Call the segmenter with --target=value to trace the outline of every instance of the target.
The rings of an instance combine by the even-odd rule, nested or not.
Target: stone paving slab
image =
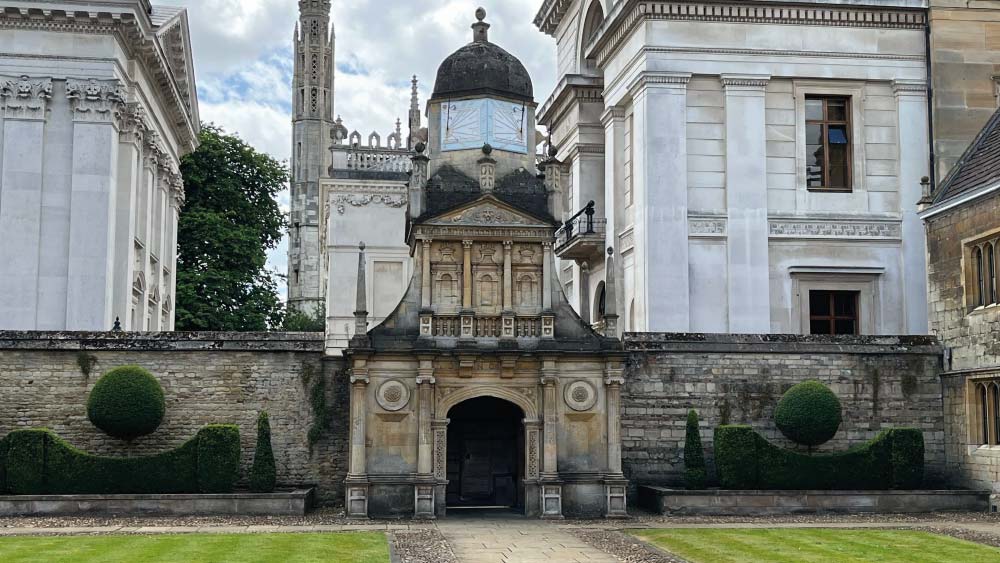
[[[468,520],[439,520],[438,527],[448,542],[458,559],[464,563],[618,563],[616,558],[582,542],[557,525],[541,521],[524,519],[518,520]]]

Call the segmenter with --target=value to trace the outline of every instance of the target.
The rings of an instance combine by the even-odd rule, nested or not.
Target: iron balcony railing
[[[595,201],[590,201],[584,208],[564,223],[562,227],[556,232],[556,247],[561,248],[571,243],[574,239],[578,237],[591,235],[595,237],[599,237],[603,240],[606,230],[607,220],[602,218],[595,218]]]

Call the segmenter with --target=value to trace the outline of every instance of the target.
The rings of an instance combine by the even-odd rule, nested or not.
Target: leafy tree
[[[324,332],[326,328],[326,320],[325,303],[321,303],[315,307],[312,313],[303,312],[295,308],[289,307],[285,315],[283,327],[283,331],[294,332]]]
[[[204,125],[199,136],[200,147],[182,160],[181,170],[184,178],[187,200],[179,219],[176,312],[176,330],[211,331],[260,331],[282,325],[283,307],[278,297],[276,281],[265,266],[268,250],[275,248],[281,239],[286,222],[275,198],[288,180],[287,166],[259,152],[237,136],[228,134],[215,125]]]
[[[690,410],[688,414],[686,428],[685,445],[683,453],[685,468],[684,474],[686,487],[693,490],[704,489],[707,475],[704,453],[699,430],[699,420],[696,411]]]

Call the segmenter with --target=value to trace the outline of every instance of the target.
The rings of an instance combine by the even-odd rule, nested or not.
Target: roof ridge
[[[936,204],[949,199],[953,186],[972,159],[977,156],[987,143],[991,134],[1000,127],[1000,108],[997,108],[972,142],[949,172],[936,191],[933,203]]]

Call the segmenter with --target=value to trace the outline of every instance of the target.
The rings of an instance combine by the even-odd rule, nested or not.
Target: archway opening
[[[478,397],[463,402],[450,409],[447,442],[447,506],[451,508],[487,507],[524,509],[524,413],[519,407],[507,401],[491,397]]]

